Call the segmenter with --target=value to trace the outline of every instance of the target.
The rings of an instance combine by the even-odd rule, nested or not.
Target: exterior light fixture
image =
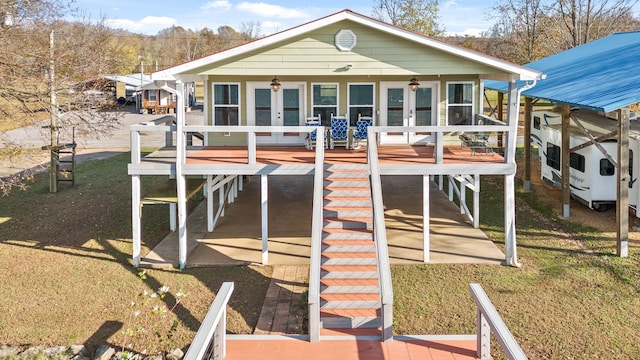
[[[416,78],[417,77],[413,77],[410,81],[408,85],[412,91],[416,91],[420,85]]]
[[[270,85],[271,89],[275,92],[276,92],[280,89],[281,85],[278,78],[276,77],[274,77]]]

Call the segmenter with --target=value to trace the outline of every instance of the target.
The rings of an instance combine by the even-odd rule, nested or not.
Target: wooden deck
[[[435,164],[434,151],[433,146],[420,146],[394,145],[394,146],[378,146],[380,164],[406,165]],[[310,151],[303,147],[269,147],[263,146],[257,148],[256,159],[257,164],[272,165],[313,164],[315,160],[315,151]],[[187,156],[187,164],[209,164],[213,165],[230,164],[247,164],[248,152],[247,147],[205,147],[198,150],[190,151]],[[504,162],[503,156],[493,152],[474,152],[466,147],[453,145],[444,148],[444,164],[476,164],[491,163],[500,164]],[[324,151],[326,164],[366,164],[366,147],[355,150],[340,147]]]
[[[387,343],[365,337],[327,337],[316,343],[311,343],[307,340],[303,339],[279,337],[240,336],[228,335],[227,346],[227,359],[232,360],[260,358],[264,360],[281,359],[295,359],[320,360],[331,359],[354,360],[360,359],[375,360],[403,360],[412,359],[435,360],[453,360],[476,359],[476,341],[475,336],[453,336],[397,337],[392,341]]]

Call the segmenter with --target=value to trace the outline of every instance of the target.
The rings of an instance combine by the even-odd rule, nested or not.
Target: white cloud
[[[125,29],[134,32],[138,32],[151,35],[155,35],[159,31],[177,24],[177,20],[169,17],[164,17],[148,16],[138,21],[129,19],[116,19],[106,20],[107,25],[110,27],[120,29]]]
[[[239,10],[249,12],[263,17],[274,18],[292,19],[296,18],[300,18],[304,19],[308,17],[308,15],[301,11],[296,9],[290,9],[277,5],[273,5],[261,2],[255,3],[246,2],[242,2],[235,7]]]
[[[216,1],[211,1],[202,6],[201,7],[202,10],[217,9],[228,9],[232,8],[232,4],[229,1],[225,0],[218,0]]]
[[[263,21],[265,22],[261,22],[261,27],[262,31],[268,34],[277,32],[283,30],[284,30],[283,25],[281,22],[267,21]]]

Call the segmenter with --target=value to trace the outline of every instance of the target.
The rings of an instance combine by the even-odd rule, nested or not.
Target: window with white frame
[[[312,112],[311,116],[315,117],[320,114],[323,126],[330,126],[331,114],[338,115],[338,84],[332,83],[312,84]]]
[[[447,111],[447,125],[469,125],[473,124],[473,114],[475,106],[474,86],[474,82],[447,82],[447,99],[446,103]]]
[[[213,83],[213,107],[214,125],[225,126],[235,126],[239,125],[239,84],[235,84]]]
[[[374,85],[370,83],[354,83],[348,85],[348,115],[350,122],[350,126],[355,127],[358,119],[358,115],[367,116],[373,116],[374,108]]]

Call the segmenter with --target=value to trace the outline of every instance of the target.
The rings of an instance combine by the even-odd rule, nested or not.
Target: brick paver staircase
[[[324,221],[321,264],[320,315],[323,329],[334,329],[377,328],[381,326],[380,313],[380,293],[377,268],[376,253],[372,230],[372,205],[368,173],[366,165],[331,165],[324,173]]]

